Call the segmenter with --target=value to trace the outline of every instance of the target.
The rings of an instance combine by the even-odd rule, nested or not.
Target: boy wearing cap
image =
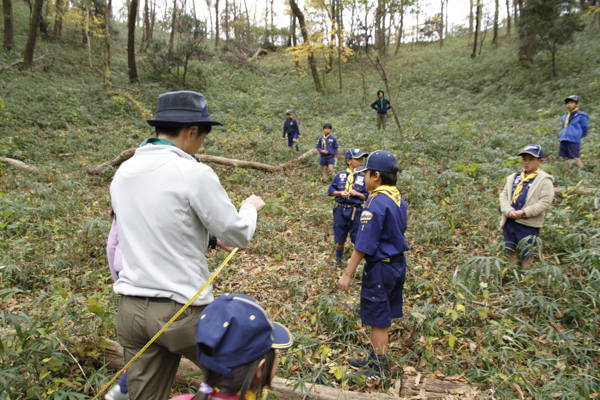
[[[123,348],[124,358],[126,363],[194,296],[210,277],[206,257],[210,233],[216,235],[225,246],[246,247],[255,231],[258,212],[264,208],[264,201],[253,195],[243,201],[239,211],[234,206],[211,168],[195,160],[193,156],[205,140],[213,125],[222,125],[209,117],[204,96],[196,92],[182,91],[160,94],[155,119],[146,121],[156,129],[157,137],[146,139],[130,159],[124,162],[117,171],[110,187],[112,206],[117,218],[118,238],[123,257],[123,268],[114,286],[114,292],[119,295],[117,325],[118,339]],[[131,400],[162,400],[167,399],[182,355],[194,361],[196,352],[195,340],[197,319],[202,311],[213,299],[211,285],[199,296],[179,319],[161,334],[127,370],[127,384]]]
[[[362,207],[368,193],[365,188],[365,184],[364,175],[360,173],[353,173],[356,168],[363,166],[365,157],[369,155],[356,148],[350,148],[345,154],[345,158],[347,165],[347,169],[338,173],[334,178],[328,190],[328,195],[335,197],[336,206],[333,209],[333,219],[334,239],[336,243],[336,265],[341,267],[345,243],[349,234],[352,243],[355,243]]]
[[[381,89],[377,93],[378,99],[371,104],[371,107],[377,111],[377,129],[381,129],[382,126],[385,131],[386,127],[387,117],[387,112],[391,109],[391,105],[389,100],[384,97],[384,93]]]
[[[322,166],[323,176],[323,183],[328,184],[328,172],[331,172],[332,176],[334,173],[334,166],[338,158],[338,146],[337,139],[331,134],[332,130],[332,125],[326,122],[323,126],[323,134],[319,139],[316,147],[320,154],[320,165]]]
[[[571,95],[565,99],[565,105],[568,111],[562,118],[562,129],[560,135],[560,140],[559,157],[563,157],[565,171],[570,170],[567,162],[570,158],[575,160],[579,169],[584,171],[584,164],[580,157],[580,146],[582,138],[586,136],[589,128],[588,121],[588,116],[583,111],[579,110],[580,99],[578,95]]]
[[[362,277],[360,316],[363,324],[370,327],[371,350],[369,356],[363,359],[350,358],[349,365],[356,369],[363,369],[360,373],[368,378],[377,378],[390,371],[386,356],[389,340],[387,331],[393,319],[402,317],[403,293],[406,269],[406,262],[404,254],[409,249],[404,235],[407,225],[407,206],[396,187],[397,175],[401,168],[393,154],[384,150],[379,150],[369,154],[364,166],[355,169],[355,173],[364,172],[366,187],[370,194],[366,201],[366,205],[361,215],[360,225],[353,252],[345,272],[338,282],[338,289],[347,291],[353,274],[363,257],[366,261]]]
[[[505,186],[499,198],[502,215],[501,224],[505,242],[505,247],[508,252],[510,263],[518,263],[522,257],[521,268],[526,271],[530,266],[535,254],[535,240],[539,235],[540,229],[543,225],[544,217],[547,210],[551,205],[554,197],[553,177],[539,168],[544,160],[544,151],[540,145],[534,144],[525,147],[519,154],[522,158],[523,171],[517,172],[507,177]]]
[[[285,140],[287,134],[288,146],[288,150],[291,151],[293,150],[293,145],[296,144],[296,151],[299,151],[299,147],[298,142],[300,134],[298,125],[297,121],[293,117],[292,110],[288,109],[285,114],[286,118],[283,129],[283,139]]]

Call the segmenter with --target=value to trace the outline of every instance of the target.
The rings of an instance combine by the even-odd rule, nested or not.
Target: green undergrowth
[[[577,35],[577,41],[559,54],[556,79],[541,54],[529,70],[517,67],[515,37],[503,37],[497,48],[486,45],[481,56],[472,61],[465,37],[449,38],[441,49],[435,44],[407,45],[384,62],[404,129],[402,139],[390,117],[386,131],[374,130],[374,113],[368,106],[382,85],[373,67],[364,57],[354,56],[343,68],[343,88],[340,93],[336,70],[326,75],[326,92],[317,95],[310,76],[300,76],[282,51],[259,60],[258,71],[247,70],[218,57],[199,62],[204,77],[183,88],[167,82],[153,81],[149,71],[141,69],[142,84],[128,86],[123,34],[115,38],[111,84],[103,87],[97,64],[90,70],[80,36],[57,43],[40,42],[36,51],[54,51],[54,60],[38,64],[33,71],[3,70],[0,74],[0,156],[15,158],[38,167],[34,172],[0,164],[0,399],[89,398],[115,373],[106,369],[95,342],[98,337],[116,338],[116,301],[106,261],[105,244],[110,224],[109,186],[115,169],[107,168],[102,175],[89,175],[87,170],[137,145],[153,133],[144,121],[152,115],[159,92],[180,89],[198,90],[207,96],[211,116],[226,125],[211,132],[202,151],[206,154],[277,164],[289,161],[298,153],[289,153],[281,135],[284,109],[292,108],[301,127],[301,153],[314,147],[324,122],[331,122],[341,147],[358,146],[369,152],[383,147],[397,154],[404,168],[397,185],[409,206],[409,246],[404,316],[391,327],[391,376],[378,385],[365,385],[346,368],[346,358],[364,353],[369,337],[359,320],[360,274],[356,274],[348,294],[334,291],[340,271],[334,267],[331,207],[316,159],[278,174],[211,164],[236,205],[252,193],[261,195],[267,204],[250,247],[235,257],[217,280],[215,293],[240,292],[258,297],[274,319],[290,327],[297,342],[283,357],[277,373],[305,392],[315,383],[356,390],[386,391],[413,371],[432,376],[459,376],[473,384],[482,384],[479,398],[594,398],[599,390],[600,194],[578,195],[572,188],[557,196],[541,233],[543,252],[525,281],[518,278],[502,253],[498,199],[505,177],[519,169],[518,149],[532,142],[543,144],[548,156],[542,168],[556,176],[556,186],[597,188],[600,169],[600,45],[598,29],[594,26]],[[587,172],[565,171],[557,155],[563,98],[575,92],[583,98],[582,108],[590,117],[590,133],[581,146]],[[212,269],[226,257],[215,251],[208,260]],[[16,53],[0,55],[6,64]],[[365,72],[366,105],[361,71]]]

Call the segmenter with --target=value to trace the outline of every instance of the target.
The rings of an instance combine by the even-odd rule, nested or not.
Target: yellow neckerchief
[[[347,168],[346,171],[348,173],[345,186],[345,190],[346,192],[350,192],[352,189],[354,181],[354,172],[349,169],[351,168]]]
[[[248,390],[245,395],[245,400],[257,400],[254,392],[250,390]],[[268,393],[267,389],[263,389],[263,390],[261,394],[261,400],[263,400],[267,398]],[[218,393],[221,391],[217,388],[213,388],[216,393]],[[239,391],[236,393],[239,398],[240,393]]]
[[[327,139],[330,135],[323,135],[323,138],[321,146],[322,146],[322,149],[326,149],[326,145]]]
[[[512,204],[515,204],[526,183],[527,183],[535,178],[539,173],[540,172],[539,167],[537,170],[530,174],[526,176],[524,171],[520,174],[521,180],[514,191],[512,197]]]
[[[577,106],[575,109],[569,112],[566,118],[564,126],[564,129],[566,129],[568,125],[572,114],[579,110]]]
[[[394,201],[399,208],[401,205],[401,196],[398,190],[395,186],[386,185],[382,185],[372,191],[367,199],[368,203],[367,207],[371,206],[369,200],[373,198],[380,193],[384,194]]]

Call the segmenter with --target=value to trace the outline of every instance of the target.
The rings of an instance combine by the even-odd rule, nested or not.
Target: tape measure
[[[97,400],[121,375],[164,331],[168,328],[170,324],[174,322],[193,302],[208,286],[225,266],[239,249],[240,248],[235,248],[227,257],[215,271],[208,280],[196,294],[179,310],[153,338],[129,361],[116,375],[92,400]]]

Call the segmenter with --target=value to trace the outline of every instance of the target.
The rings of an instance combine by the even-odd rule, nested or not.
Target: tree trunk
[[[304,42],[307,46],[308,54],[308,61],[311,72],[315,86],[317,91],[322,91],[322,87],[317,68],[317,64],[313,53],[309,35],[304,15],[298,6],[295,0],[289,0],[290,5],[300,24],[301,31]]]
[[[105,5],[105,52],[104,59],[105,65],[104,84],[110,76],[111,58],[110,30],[110,25],[112,10],[112,0],[106,0]]]
[[[296,24],[296,20],[297,18],[292,12],[292,17],[293,21],[292,26],[292,46],[297,46]]]
[[[151,30],[150,15],[149,0],[145,0],[144,11],[143,19],[144,23],[144,36],[145,42],[148,42],[151,38]]]
[[[404,3],[403,0],[401,0],[399,14],[400,12],[400,19],[398,32],[396,44],[395,54],[396,56],[399,52],[400,46],[402,40],[403,28],[404,7]]]
[[[331,12],[329,15],[331,27],[331,31],[329,47],[329,52],[327,66],[326,70],[327,72],[331,71],[332,67],[333,59],[334,48],[336,39],[336,33],[335,35],[336,27],[335,20],[336,4],[336,0],[332,0],[331,8]]]
[[[499,9],[499,0],[495,0],[495,10],[494,15],[493,30],[493,34],[492,43],[493,45],[497,44],[498,33],[498,29]]]
[[[63,10],[63,0],[56,0],[56,13],[54,26],[53,31],[53,37],[55,41],[61,37],[62,26]]]
[[[510,0],[506,0],[507,14],[507,31],[506,35],[509,36],[510,36],[511,32],[511,23],[510,4]]]
[[[88,51],[88,57],[90,68],[94,67],[93,66],[92,64],[91,51],[91,46],[89,34],[89,25],[90,13],[89,6],[86,6],[85,30],[85,34],[87,47]]]
[[[448,18],[448,4],[449,0],[445,0],[446,8],[446,12],[445,29],[445,36],[447,39],[448,35],[448,25],[449,27]]]
[[[440,48],[443,47],[444,33],[444,0],[440,0],[441,2],[441,13],[440,28],[439,32],[440,38]]]
[[[476,24],[474,38],[474,43],[473,52],[471,56],[471,58],[475,58],[477,54],[477,47],[478,41],[477,43],[480,26],[480,21],[481,5],[480,1],[482,0],[477,0],[476,10],[476,14],[475,19],[476,17]]]
[[[170,35],[169,45],[169,49],[172,50],[174,45],[174,41],[176,28],[177,14],[177,0],[173,1],[172,22],[172,27]]]
[[[226,47],[230,46],[229,45],[229,0],[226,0],[225,11],[225,29],[226,43]]]
[[[14,44],[14,20],[13,13],[12,0],[3,0],[4,27],[4,46],[7,51],[9,51],[13,48]]]
[[[215,36],[215,49],[219,48],[219,44],[220,36],[219,38],[220,33],[219,8],[219,0],[216,0],[215,5],[215,27],[216,31]]]
[[[138,7],[138,0],[131,0],[130,5],[128,12],[128,39],[127,48],[128,60],[129,78],[131,83],[137,82],[138,78],[135,55],[135,32],[137,15]]]
[[[337,29],[338,51],[338,61],[339,83],[340,94],[343,88],[342,79],[342,68],[341,55],[343,46],[342,29],[343,31],[342,24],[342,0],[338,0],[339,2],[338,4],[336,17],[337,19]]]
[[[156,0],[154,0],[152,4],[153,8],[152,7],[151,19],[150,34],[149,39],[150,41],[153,37],[153,33],[155,25],[156,15]]]
[[[473,5],[473,0],[469,0],[470,2],[469,20],[469,24],[468,37],[471,38],[473,34],[474,22],[473,8],[474,4]]]
[[[24,53],[24,68],[27,69],[32,66],[34,51],[37,39],[37,34],[42,13],[44,0],[35,0],[32,16],[30,22],[27,42]]]

